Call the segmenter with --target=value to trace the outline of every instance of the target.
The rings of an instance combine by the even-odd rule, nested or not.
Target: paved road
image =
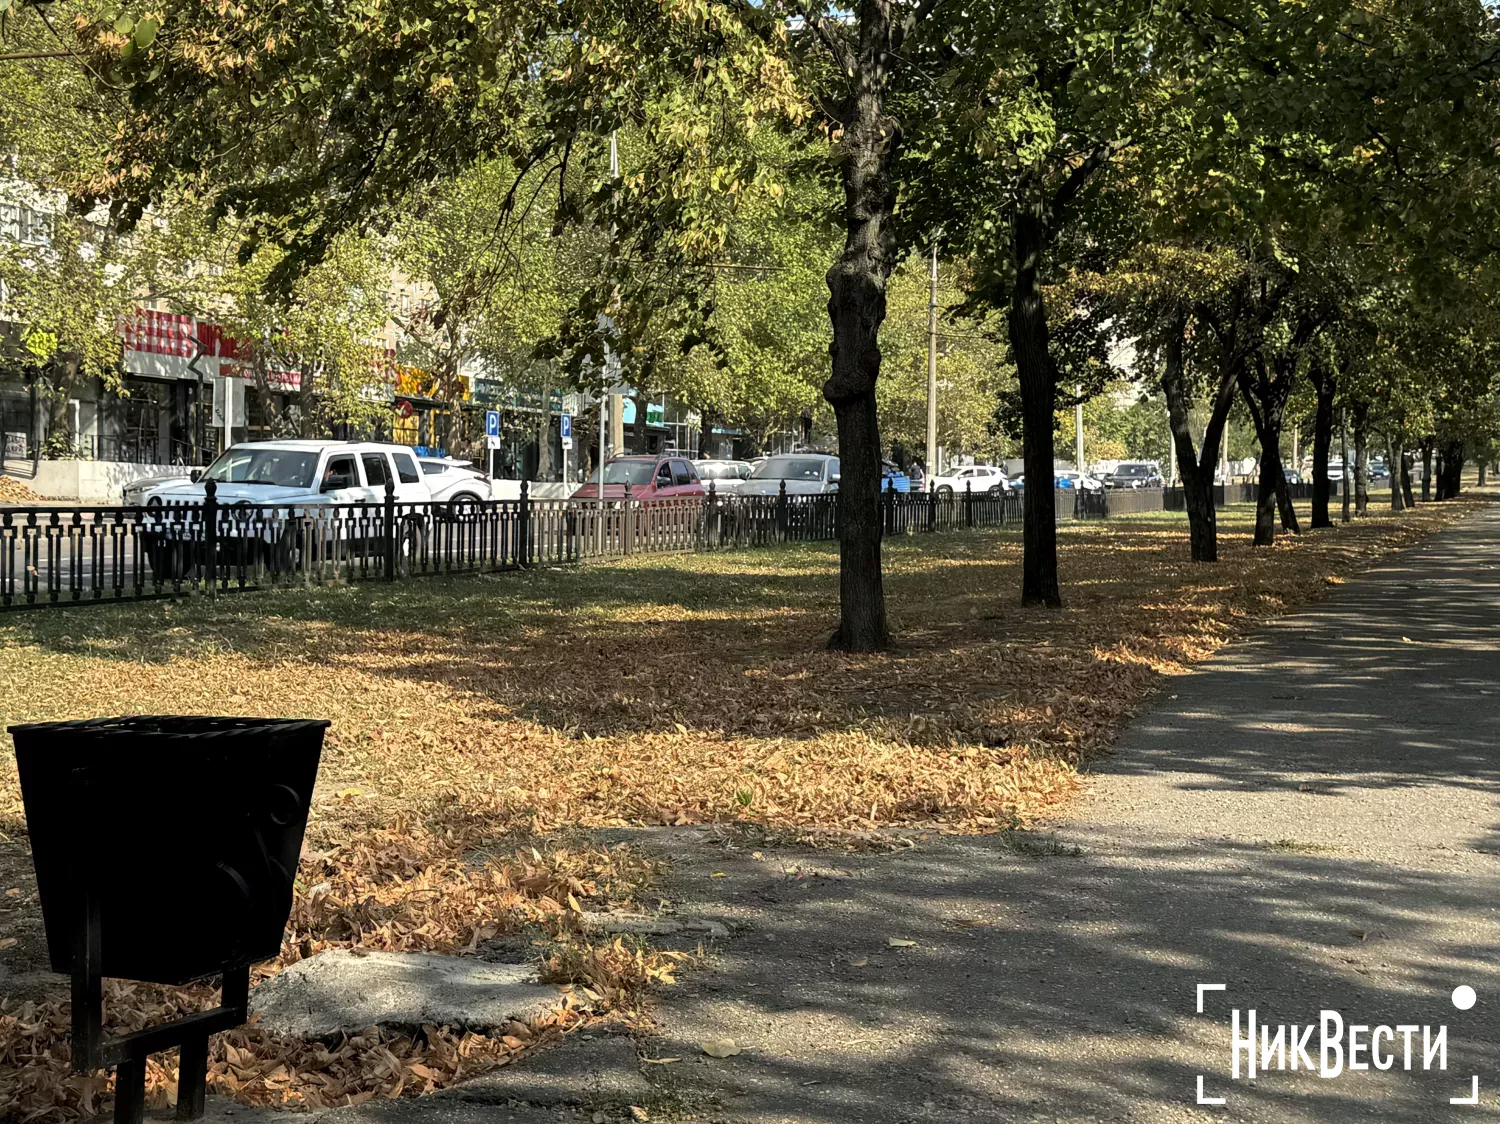
[[[1041,847],[998,838],[930,842],[900,856],[833,859],[789,852],[753,856],[678,832],[666,844],[680,854],[678,906],[745,926],[724,948],[717,973],[695,975],[666,999],[659,1053],[685,1060],[649,1068],[683,1107],[710,1119],[768,1122],[973,1121],[1459,1121],[1500,1118],[1500,863],[1500,743],[1500,507],[1342,586],[1320,607],[1283,620],[1184,679],[1126,734],[1075,814]],[[1422,1071],[1422,1031],[1415,1032],[1411,1073],[1404,1071],[1399,1035],[1392,1068],[1324,1078],[1286,1071],[1231,1081],[1229,1008],[1255,1008],[1262,1022],[1310,1024],[1324,1008],[1339,1010],[1346,1025],[1447,1025],[1447,1071]],[[748,1051],[720,1062],[701,1058],[697,1042],[730,1035]],[[1461,1012],[1450,997],[1459,984],[1475,988],[1478,1005]],[[1225,983],[1197,1015],[1195,984]],[[1197,1077],[1226,1105],[1197,1105]],[[1478,1106],[1449,1105],[1472,1090],[1479,1077]]]

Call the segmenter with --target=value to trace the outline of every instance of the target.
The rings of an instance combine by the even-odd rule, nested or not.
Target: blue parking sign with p
[[[487,410],[485,418],[485,432],[487,436],[499,436],[500,432],[500,414],[498,410]]]
[[[563,414],[560,417],[560,436],[565,439],[572,438],[572,419],[571,415]]]

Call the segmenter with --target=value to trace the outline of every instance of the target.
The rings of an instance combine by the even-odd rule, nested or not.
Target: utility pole
[[[1339,419],[1340,429],[1340,454],[1342,475],[1341,484],[1341,522],[1350,523],[1350,505],[1353,482],[1349,457],[1346,419],[1341,406]]]
[[[604,548],[604,512],[606,449],[606,429],[611,386],[618,381],[618,362],[607,340],[604,346],[605,367],[604,380],[599,401],[599,442],[597,495],[598,499],[598,517],[596,521],[597,553],[602,556]],[[612,183],[620,178],[616,132],[612,132],[610,140],[610,175]],[[611,250],[615,233],[613,226],[611,232]],[[629,496],[629,486],[627,482],[626,487],[627,501]],[[614,292],[614,297],[618,299],[618,287]]]
[[[1075,406],[1075,449],[1076,461],[1075,466],[1081,477],[1085,470],[1084,461],[1083,412],[1081,383],[1075,385],[1075,394],[1078,400]]]
[[[938,474],[937,453],[937,314],[938,279],[938,257],[937,244],[934,238],[931,253],[929,319],[926,448],[926,473],[929,480]]]
[[[1176,463],[1175,442],[1171,426],[1170,409],[1167,420],[1167,454],[1168,464],[1164,479],[1166,487],[1174,487],[1176,478]]]

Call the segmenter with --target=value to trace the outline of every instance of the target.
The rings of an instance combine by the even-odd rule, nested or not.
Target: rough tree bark
[[[1356,515],[1362,517],[1368,513],[1369,489],[1368,410],[1368,403],[1356,400],[1352,405],[1352,415],[1354,435],[1355,458],[1354,493]]]
[[[1334,420],[1334,403],[1338,380],[1334,369],[1314,355],[1309,365],[1309,375],[1316,392],[1316,410],[1314,423],[1312,501],[1310,526],[1314,529],[1333,527],[1329,512],[1330,486],[1328,471]]]
[[[1430,502],[1432,498],[1433,437],[1425,437],[1420,443],[1423,465],[1422,486],[1421,490],[1423,503]]]
[[[1023,492],[1023,570],[1022,601],[1024,605],[1061,606],[1057,566],[1056,519],[1053,489],[1056,374],[1050,354],[1047,319],[1038,276],[1046,234],[1046,218],[1040,197],[1017,202],[1012,216],[1012,234],[1016,267],[1009,322],[1009,333],[1021,389],[1024,469],[1027,485]]]
[[[1412,509],[1416,507],[1411,478],[1412,455],[1409,451],[1403,450],[1400,465],[1400,484],[1406,508]]]
[[[841,177],[844,190],[845,248],[826,276],[829,293],[828,312],[832,329],[831,372],[822,392],[834,410],[840,443],[841,477],[838,496],[840,547],[840,622],[829,641],[829,648],[868,652],[888,647],[889,635],[882,576],[881,462],[875,390],[882,360],[877,338],[886,313],[886,286],[896,258],[893,214],[896,198],[890,170],[902,136],[897,122],[886,113],[885,102],[890,75],[903,35],[900,10],[889,0],[863,0],[858,6],[857,42],[851,52],[839,45],[833,48],[850,85],[842,110]],[[831,45],[843,42],[821,25],[818,30]]]

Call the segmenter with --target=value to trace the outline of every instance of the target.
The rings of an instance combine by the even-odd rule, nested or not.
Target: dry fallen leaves
[[[859,833],[898,823],[928,823],[941,830],[1003,830],[1049,810],[1074,792],[1079,766],[1105,747],[1164,677],[1181,673],[1257,622],[1326,592],[1329,573],[1352,569],[1464,510],[1462,502],[1249,547],[1244,512],[1224,513],[1218,566],[1190,563],[1182,526],[1162,518],[1063,527],[1060,536],[1065,610],[1041,615],[1015,607],[1020,548],[1014,533],[935,536],[890,543],[887,586],[897,645],[890,653],[852,657],[823,650],[836,592],[836,551],[829,547],[629,560],[605,567],[380,587],[372,585],[177,604],[113,607],[0,621],[7,676],[0,684],[0,716],[9,722],[138,711],[306,714],[332,718],[316,821],[345,829],[407,819],[478,825],[491,835],[637,823],[745,822],[809,833]],[[14,768],[0,765],[0,831],[22,830]]]
[[[565,898],[601,903],[626,893],[650,868],[626,850],[526,849],[505,858],[470,851],[472,841],[455,832],[437,833],[398,822],[305,857],[281,958],[256,970],[261,977],[328,947],[465,953],[492,937],[533,923],[558,935],[560,949],[544,966],[547,979],[571,987],[559,1022],[528,1026],[517,1021],[492,1036],[433,1026],[412,1034],[389,1028],[370,1028],[330,1044],[269,1034],[252,1025],[213,1038],[209,1078],[211,1090],[257,1106],[313,1108],[428,1092],[494,1067],[551,1038],[585,1011],[629,1013],[638,1007],[648,987],[668,982],[683,957],[615,944],[597,949],[573,935]],[[15,1105],[25,1120],[71,1121],[108,1108],[113,1082],[101,1076],[70,1074],[68,1002],[11,1004],[0,999],[0,1105]],[[204,986],[182,988],[109,981],[105,1007],[112,1029],[134,1030],[217,1004],[216,991]],[[176,1085],[175,1056],[162,1054],[148,1065],[148,1095],[158,1107],[166,1105]]]
[[[736,1044],[733,1038],[724,1037],[707,1039],[700,1044],[700,1048],[705,1055],[718,1059],[722,1059],[738,1055],[743,1052],[742,1048]]]
[[[16,503],[34,503],[43,500],[40,496],[20,481],[12,477],[0,475],[0,501]]]

